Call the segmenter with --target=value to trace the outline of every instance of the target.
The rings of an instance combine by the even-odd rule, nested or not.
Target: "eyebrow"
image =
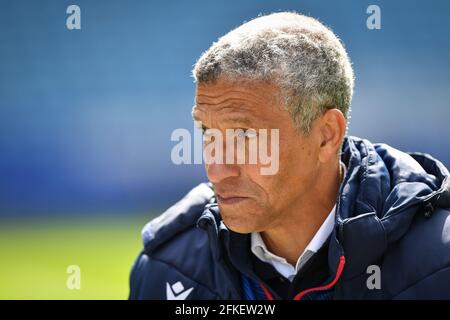
[[[242,126],[247,128],[251,128],[252,126],[251,122],[248,118],[236,117],[229,117],[222,119],[221,122],[227,124],[238,124]],[[197,119],[194,118],[195,121],[197,121],[201,122],[202,126],[203,129],[207,129],[209,128],[205,126],[201,120]]]
[[[241,124],[245,126],[250,127],[251,125],[251,121],[246,117],[228,116],[230,117],[224,117],[222,120],[222,122],[227,123],[236,123]]]

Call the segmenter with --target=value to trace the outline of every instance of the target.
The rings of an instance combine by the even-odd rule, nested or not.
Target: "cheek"
[[[258,206],[267,210],[272,210],[275,206],[278,200],[282,195],[283,191],[286,187],[286,184],[283,188],[283,176],[279,174],[271,175],[262,175],[260,170],[261,166],[259,165],[246,165],[241,168],[241,173],[245,174],[246,180],[250,180],[253,191],[256,196],[256,200],[258,204]]]
[[[280,169],[279,169],[277,182],[278,186],[285,194],[285,196],[289,196],[289,194],[298,194],[308,186],[314,177],[314,172],[316,172],[317,161],[314,161],[314,152],[306,143],[300,144],[291,143],[289,146],[283,144],[280,148]]]

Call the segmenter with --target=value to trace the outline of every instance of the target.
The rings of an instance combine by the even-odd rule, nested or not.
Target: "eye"
[[[208,129],[202,128],[202,134],[206,137],[210,137],[212,134],[210,129]]]
[[[244,138],[246,137],[246,133],[245,129],[239,128],[234,130],[236,131],[235,132],[238,138]]]
[[[208,128],[203,125],[200,125],[202,126],[198,128],[202,131],[201,132],[203,135],[208,132],[209,128]]]
[[[257,133],[255,129],[250,129],[252,128],[245,130],[245,135],[248,139],[252,139],[257,137]]]
[[[242,138],[252,139],[256,137],[257,137],[257,133],[255,129],[251,129],[237,128],[239,129],[235,129],[236,133],[237,133],[237,137]]]

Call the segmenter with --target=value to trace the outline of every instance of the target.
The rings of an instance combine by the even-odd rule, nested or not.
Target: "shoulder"
[[[213,199],[214,193],[210,184],[208,183],[202,183],[191,190],[180,200],[160,215],[145,225],[142,231],[142,238],[145,251],[151,252],[184,231],[195,227],[198,219],[204,211],[206,205]]]
[[[186,292],[190,291],[188,295],[182,299],[218,299],[214,289],[214,282],[212,270],[214,261],[211,256],[208,246],[208,241],[206,233],[199,229],[192,226],[167,241],[151,252],[143,250],[138,257],[133,267],[130,277],[130,299],[177,299],[177,293],[182,297],[181,292]]]
[[[213,192],[209,184],[201,184],[192,190],[182,199],[162,214],[148,223],[142,231],[144,246],[133,267],[130,277],[130,299],[216,299],[218,295],[215,286],[215,262],[212,257],[207,234],[204,230],[197,228],[197,221],[203,212],[205,206],[213,196]]]
[[[414,218],[408,231],[403,238],[389,248],[384,260],[381,272],[383,281],[390,290],[393,298],[406,299],[450,298],[450,209],[437,208],[430,218],[426,218],[422,215],[418,215]],[[403,284],[400,286],[392,285],[400,283]]]

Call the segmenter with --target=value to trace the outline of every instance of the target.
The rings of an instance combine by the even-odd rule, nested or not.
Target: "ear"
[[[320,119],[320,136],[319,157],[319,161],[323,163],[327,162],[335,158],[338,153],[340,146],[345,134],[346,125],[346,121],[344,116],[342,112],[338,109],[335,108],[326,110]]]

